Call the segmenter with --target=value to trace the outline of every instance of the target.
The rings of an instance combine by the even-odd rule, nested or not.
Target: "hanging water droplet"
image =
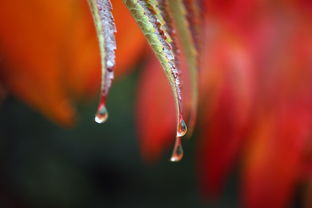
[[[112,83],[114,76],[113,69],[115,65],[115,52],[116,46],[115,35],[116,29],[113,18],[112,13],[112,6],[110,0],[88,0],[89,4],[95,24],[96,28],[101,55],[101,61],[102,65],[101,67],[102,71],[101,82],[101,95],[99,107],[94,120],[98,123],[102,123],[106,121],[108,117],[108,113],[105,106],[105,101]]]
[[[187,126],[184,120],[182,119],[180,119],[177,132],[177,137],[183,137],[187,132]]]
[[[99,123],[103,123],[104,122],[108,119],[108,112],[105,106],[106,105],[101,104],[103,105],[100,105],[96,114],[95,118],[95,122]]]
[[[175,143],[172,155],[170,159],[171,162],[176,162],[180,161],[183,157],[183,148],[181,142],[181,138],[179,137],[177,137]]]

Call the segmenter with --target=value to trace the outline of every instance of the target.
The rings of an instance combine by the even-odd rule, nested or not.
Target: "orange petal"
[[[116,38],[117,45],[116,58],[116,72],[117,76],[123,74],[130,69],[133,64],[136,63],[146,48],[147,47],[147,43],[145,39],[143,34],[130,13],[122,1],[118,0],[112,0],[113,9],[113,13],[116,24],[117,29]]]
[[[67,28],[73,14],[74,10],[70,1],[59,1],[61,2],[33,0],[29,1],[17,0],[3,2],[0,8],[0,52],[4,57],[4,67],[2,74],[5,87],[14,94],[52,119],[63,124],[70,124],[73,120],[73,110],[66,95],[62,78],[62,71],[67,69],[62,66],[63,54],[63,44],[67,41],[64,37],[68,32]]]
[[[4,87],[17,97],[40,111],[51,119],[61,124],[70,125],[74,119],[74,110],[71,104],[72,99],[90,98],[97,94],[100,81],[100,65],[99,50],[92,18],[86,1],[72,1],[66,0],[61,2],[32,0],[26,2],[21,0],[5,1],[0,8],[0,54],[2,54],[4,66],[1,73]],[[113,1],[115,17],[117,25],[117,43],[119,50],[117,50],[117,67],[121,69],[118,75],[123,72],[140,57],[145,45],[144,39],[140,31],[121,1]]]
[[[100,86],[101,72],[99,47],[94,25],[87,1],[73,1],[70,6],[75,8],[71,17],[70,23],[67,27],[67,30],[64,34],[63,53],[61,54],[63,58],[62,62],[63,66],[66,70],[62,70],[63,79],[66,83],[66,89],[71,98],[79,99],[94,98],[98,93]],[[70,11],[70,8],[66,9]]]

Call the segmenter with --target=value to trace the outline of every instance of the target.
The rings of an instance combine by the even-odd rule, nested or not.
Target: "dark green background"
[[[115,82],[111,91],[108,105],[110,116],[108,122],[101,125],[94,123],[94,114],[96,107],[96,101],[89,105],[79,106],[79,122],[73,129],[63,129],[52,123],[33,110],[11,97],[7,98],[1,106],[0,117],[0,207],[35,207],[44,208],[55,207],[59,208],[72,207],[84,207],[88,208],[107,207],[225,207],[236,207],[234,188],[228,188],[227,193],[218,203],[209,203],[201,198],[196,178],[195,155],[195,139],[185,143],[185,158],[179,163],[172,163],[168,161],[170,150],[164,155],[163,159],[154,165],[148,165],[144,163],[140,155],[135,123],[134,124],[137,80],[139,76],[138,72]]]

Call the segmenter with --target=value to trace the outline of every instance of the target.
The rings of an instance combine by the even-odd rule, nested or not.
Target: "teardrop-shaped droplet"
[[[189,115],[187,120],[188,128],[188,136],[191,136],[193,131],[196,120],[198,104],[198,87],[199,78],[198,80],[199,64],[199,49],[200,49],[198,40],[201,35],[201,24],[203,23],[201,20],[202,13],[199,1],[185,0],[173,1],[175,0],[167,0],[168,10],[171,15],[173,22],[176,27],[177,32],[179,37],[179,45],[182,49],[181,51],[186,61],[186,66],[188,73],[189,77],[190,97],[190,104],[188,107],[188,113]]]
[[[181,142],[181,138],[179,137],[177,137],[175,143],[172,155],[170,159],[171,162],[176,162],[180,161],[183,157],[183,148]]]
[[[95,122],[100,123],[101,123],[105,122],[108,118],[108,112],[105,105],[104,104],[100,104],[100,105],[96,114],[95,118]]]
[[[95,119],[96,123],[102,123],[106,121],[108,117],[108,114],[105,105],[105,101],[112,83],[114,76],[113,70],[115,65],[115,51],[116,47],[115,34],[116,30],[112,13],[112,6],[110,0],[88,0],[94,21],[97,33],[98,39],[101,58],[101,69],[102,73],[101,78],[101,95],[100,102],[97,113]]]
[[[187,126],[184,120],[182,119],[180,119],[177,131],[177,137],[183,137],[187,132]]]

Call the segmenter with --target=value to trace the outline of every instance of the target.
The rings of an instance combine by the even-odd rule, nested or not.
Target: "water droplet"
[[[114,71],[112,69],[114,66],[114,62],[111,60],[107,60],[106,65],[106,67],[112,71]]]
[[[99,107],[95,117],[95,122],[100,123],[101,123],[105,122],[108,118],[108,112],[105,106],[106,105],[101,104]]]
[[[183,137],[187,132],[187,126],[184,120],[182,118],[179,122],[177,133],[177,137]]]
[[[181,142],[181,138],[179,137],[177,137],[175,143],[172,155],[170,159],[171,162],[179,162],[183,157],[183,148]]]

